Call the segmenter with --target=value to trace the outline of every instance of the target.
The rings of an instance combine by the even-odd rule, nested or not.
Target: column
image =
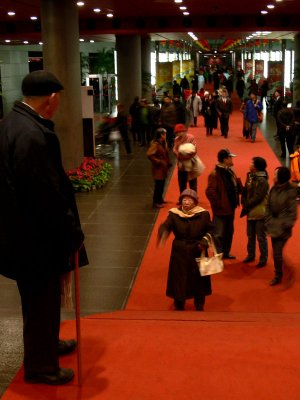
[[[131,36],[122,36],[116,35],[117,66],[118,88],[119,94],[119,102],[125,105],[126,112],[127,112],[135,96],[141,97],[142,93],[142,85],[141,62],[141,40],[139,35]]]
[[[42,31],[43,51],[44,69],[48,70],[55,74],[63,84],[65,90],[62,92],[60,106],[55,117],[56,132],[60,139],[63,161],[65,169],[75,168],[80,165],[83,159],[83,143],[82,120],[81,93],[80,59],[79,40],[79,33],[78,12],[76,3],[72,0],[42,0],[41,5],[41,15]]]
[[[299,33],[295,35],[294,42],[295,49],[294,66],[294,71],[293,90],[293,104],[295,107],[296,102],[300,100],[300,35]]]
[[[141,64],[142,72],[141,70],[142,78],[142,97],[147,99],[149,101],[148,102],[152,103],[152,97],[151,74],[151,38],[148,36],[143,36],[141,39]]]

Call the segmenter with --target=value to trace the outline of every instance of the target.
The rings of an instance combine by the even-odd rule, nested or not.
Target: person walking
[[[174,304],[175,310],[182,311],[185,307],[186,300],[193,298],[195,307],[197,311],[204,311],[205,297],[212,293],[210,276],[201,276],[195,259],[200,256],[202,250],[206,251],[210,242],[210,238],[208,234],[212,234],[213,228],[210,217],[209,212],[198,205],[198,197],[196,192],[190,189],[186,189],[180,194],[179,201],[179,207],[170,209],[167,219],[159,226],[157,241],[159,245],[163,245],[172,232],[175,237],[173,241],[169,265],[166,295],[174,300]]]
[[[229,119],[230,115],[232,112],[232,101],[229,97],[228,94],[227,89],[222,89],[221,93],[221,97],[217,99],[216,105],[216,109],[219,117],[220,123],[221,135],[225,137],[223,138],[228,138],[229,126]]]
[[[188,98],[186,104],[186,109],[188,113],[189,125],[192,126],[196,127],[197,125],[197,119],[198,117],[201,113],[202,106],[202,102],[200,96],[197,95],[197,91],[193,90],[191,95]]]
[[[275,169],[274,174],[274,184],[271,189],[268,198],[266,209],[265,225],[267,234],[271,237],[274,263],[274,269],[275,277],[269,282],[270,286],[274,286],[281,283],[283,276],[283,250],[287,241],[292,235],[292,230],[297,218],[297,187],[289,181],[291,177],[290,170],[286,167],[282,166]]]
[[[176,135],[173,150],[173,152],[177,159],[178,177],[179,190],[181,194],[187,187],[188,182],[190,188],[197,192],[197,177],[193,177],[190,180],[190,170],[186,170],[186,161],[191,160],[197,153],[197,149],[195,137],[192,134],[188,133],[186,127],[182,124],[176,124],[174,131]],[[181,146],[187,144],[191,144],[192,150],[191,152],[185,153],[181,152]]]
[[[151,161],[152,167],[152,173],[154,180],[153,207],[156,208],[162,208],[164,203],[163,196],[166,177],[167,179],[169,169],[171,165],[169,157],[169,152],[166,141],[166,130],[162,128],[158,128],[155,133],[155,136],[150,145],[147,151],[147,158]]]
[[[258,116],[259,112],[260,114],[262,110],[262,104],[260,100],[258,100],[256,93],[252,92],[250,94],[250,98],[246,103],[245,109],[244,112],[244,119],[249,122],[248,123],[248,130],[250,138],[252,143],[255,142],[256,138],[256,134],[259,121]]]
[[[218,162],[214,169],[210,174],[208,178],[208,184],[205,192],[207,197],[210,202],[213,214],[213,221],[215,228],[214,232],[216,240],[216,246],[219,253],[223,252],[223,259],[235,259],[236,257],[230,253],[234,231],[234,224],[235,210],[239,204],[239,194],[241,194],[240,181],[233,170],[233,162],[232,158],[236,156],[235,154],[231,153],[229,149],[221,149],[217,154]]]
[[[264,158],[260,157],[253,157],[250,167],[250,171],[248,172],[245,184],[241,201],[243,206],[241,217],[247,214],[247,235],[248,239],[247,250],[247,257],[242,261],[245,263],[249,263],[255,260],[256,248],[256,237],[258,242],[260,253],[259,263],[255,267],[260,268],[266,266],[268,257],[268,246],[264,223],[266,208],[267,198],[269,190],[268,175],[266,170],[267,164]]]
[[[73,379],[74,373],[72,369],[59,367],[59,355],[66,354],[74,350],[76,346],[76,340],[59,341],[61,294],[61,280],[65,273],[74,268],[74,253],[80,249],[79,257],[81,265],[86,265],[88,261],[83,244],[84,236],[81,228],[72,185],[63,168],[59,141],[54,132],[54,125],[51,119],[58,108],[60,96],[63,86],[53,74],[43,70],[33,72],[25,76],[22,82],[23,101],[16,101],[12,110],[0,123],[0,184],[1,188],[0,205],[0,242],[1,256],[0,273],[9,278],[16,280],[22,303],[24,351],[24,378],[26,382],[54,385],[65,384]]]
[[[286,102],[283,102],[280,110],[277,115],[277,133],[279,138],[281,149],[281,153],[280,158],[286,158],[286,148],[287,148],[289,155],[294,153],[294,148],[295,137],[294,133],[295,123],[295,118],[294,113],[292,108],[288,108]]]

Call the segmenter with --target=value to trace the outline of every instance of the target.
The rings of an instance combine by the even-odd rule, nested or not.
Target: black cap
[[[231,153],[229,149],[221,149],[218,153],[217,157],[219,162],[223,162],[224,159],[230,157],[234,157],[237,155],[232,153]]]
[[[45,96],[53,94],[51,93],[56,93],[64,89],[63,86],[57,78],[51,73],[47,71],[43,70],[39,70],[31,73],[25,76],[22,82],[22,92],[24,96]]]

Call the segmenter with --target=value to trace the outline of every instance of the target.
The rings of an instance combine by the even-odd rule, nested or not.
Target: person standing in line
[[[76,340],[59,341],[61,294],[61,281],[63,274],[74,269],[74,253],[79,250],[80,265],[86,265],[88,261],[83,244],[84,236],[81,228],[72,185],[63,168],[59,141],[54,132],[54,125],[51,120],[59,104],[60,93],[63,89],[62,85],[52,73],[42,70],[33,72],[25,76],[22,82],[23,101],[17,101],[12,110],[0,123],[0,184],[1,188],[0,205],[0,242],[1,256],[0,273],[9,278],[16,280],[22,303],[24,352],[24,380],[29,383],[42,383],[52,385],[64,384],[72,380],[74,375],[73,370],[59,367],[59,355],[66,354],[74,350],[76,346]]]
[[[147,158],[151,161],[152,167],[152,173],[154,180],[153,207],[156,208],[162,208],[165,202],[163,198],[164,189],[165,185],[165,181],[168,175],[169,168],[171,167],[169,156],[169,152],[166,141],[166,130],[162,128],[158,128],[155,133],[155,136],[151,143],[149,148],[147,151]]]
[[[247,257],[242,261],[246,264],[255,260],[256,246],[256,237],[257,239],[260,251],[260,256],[259,261],[256,267],[259,268],[266,266],[268,257],[268,246],[264,223],[266,208],[267,198],[269,190],[268,175],[266,170],[267,164],[265,160],[261,157],[254,157],[251,162],[250,169],[247,175],[242,197],[242,201],[243,208],[241,213],[241,217],[247,214],[247,235],[248,239],[247,250]]]
[[[221,135],[225,138],[229,137],[228,136],[229,128],[229,118],[233,108],[232,107],[232,101],[228,95],[227,89],[222,89],[221,93],[221,97],[217,100],[216,107],[220,122]]]
[[[184,310],[186,300],[193,298],[196,311],[204,311],[205,297],[212,294],[210,276],[201,276],[195,258],[200,257],[202,250],[206,251],[210,242],[210,238],[208,234],[212,234],[213,228],[210,217],[209,212],[198,205],[198,197],[196,192],[190,189],[186,189],[180,194],[179,201],[179,207],[170,209],[167,219],[159,226],[157,241],[159,245],[163,245],[172,231],[175,237],[172,244],[172,248],[169,265],[166,295],[174,300],[174,309],[180,311]]]
[[[236,257],[230,253],[234,231],[234,224],[235,210],[239,204],[239,194],[241,194],[240,179],[236,177],[236,175],[233,169],[233,162],[232,158],[236,156],[235,154],[231,153],[229,149],[221,149],[218,153],[218,162],[214,169],[210,174],[208,178],[208,183],[205,194],[210,202],[213,214],[213,222],[215,229],[216,246],[219,253],[223,252],[223,259],[235,259]]]
[[[246,103],[245,109],[244,112],[244,119],[249,122],[248,123],[248,129],[250,137],[252,143],[255,142],[257,129],[258,125],[258,115],[262,110],[262,104],[260,100],[258,100],[256,93],[252,92],[250,94],[250,98]]]
[[[274,184],[271,189],[268,198],[266,210],[265,225],[267,233],[271,238],[273,253],[275,277],[269,282],[270,286],[274,286],[281,283],[283,276],[283,250],[287,241],[292,235],[292,230],[297,218],[297,189],[295,185],[290,182],[291,175],[289,169],[282,166],[275,169],[274,176]]]
[[[186,108],[188,113],[189,121],[189,125],[192,126],[197,127],[197,119],[198,117],[201,113],[202,106],[202,102],[200,96],[197,95],[197,91],[193,90],[191,95],[188,98],[186,104]]]
[[[177,159],[178,173],[178,178],[179,190],[181,194],[187,187],[188,182],[190,188],[197,192],[197,177],[189,179],[189,172],[185,168],[185,161],[189,160],[194,157],[197,153],[197,149],[195,137],[192,134],[188,133],[186,127],[182,124],[175,124],[175,135],[176,135],[174,144],[173,151]],[[189,153],[191,154],[185,155],[181,154],[180,150],[180,146],[188,143],[194,145],[194,153]]]

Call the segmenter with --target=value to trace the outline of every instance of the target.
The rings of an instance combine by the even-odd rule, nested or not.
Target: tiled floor
[[[77,199],[81,220],[86,237],[86,242],[90,263],[89,267],[82,269],[80,273],[81,301],[81,312],[82,316],[95,313],[123,309],[125,305],[137,272],[158,212],[152,208],[152,198],[153,182],[150,169],[150,164],[145,155],[145,148],[134,146],[133,156],[124,155],[122,144],[119,153],[113,158],[109,159],[113,166],[113,172],[111,181],[99,191],[78,194]],[[1,303],[0,304],[0,397],[22,362],[22,326],[19,296],[14,282],[0,276]],[[273,137],[275,129],[273,117],[268,114],[261,127],[264,134],[275,154],[280,154],[279,143],[274,141]],[[63,318],[74,318],[74,312],[63,312]]]

